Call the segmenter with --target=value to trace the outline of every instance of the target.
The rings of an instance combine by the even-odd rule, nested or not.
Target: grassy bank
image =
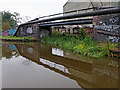
[[[85,36],[85,35],[82,31],[81,34],[77,35],[78,36],[72,35],[60,34],[57,32],[53,32],[52,36],[47,36],[41,39],[43,40],[40,41],[51,44],[52,45],[57,46],[61,48],[65,48],[64,49],[72,51],[76,53],[91,57],[98,58],[103,57],[107,55],[109,55],[109,50],[112,48],[116,47],[117,44],[109,44],[109,42],[103,43],[99,43],[99,44],[94,41],[93,41],[92,37],[88,36]]]
[[[38,40],[33,37],[19,37],[7,36],[0,36],[0,40],[4,41],[7,42],[5,41],[10,42],[8,41],[13,42],[15,41],[16,42],[28,42],[39,41],[41,40]]]
[[[35,39],[32,37],[19,37],[7,36],[0,36],[0,39]]]

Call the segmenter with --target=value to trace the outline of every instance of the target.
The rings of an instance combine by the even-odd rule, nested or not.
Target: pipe
[[[39,20],[41,18],[49,17],[59,15],[66,13],[65,14],[69,13],[73,13],[74,12],[87,10],[94,9],[92,8],[86,8],[84,9],[76,10],[72,10],[67,12],[54,14],[52,15],[44,16],[37,18],[34,19],[29,21],[29,22]],[[116,7],[101,7],[98,9],[105,9],[114,8]],[[95,8],[96,8],[96,7],[95,6]]]
[[[43,24],[39,24],[40,27],[51,26],[66,25],[74,25],[78,24],[76,25],[83,24],[92,24],[93,20],[82,20],[80,21],[72,21],[60,22],[49,23]]]
[[[111,14],[120,13],[120,8],[119,7],[117,8],[107,9],[96,11],[87,12],[76,14],[68,15],[62,16],[51,18],[39,20],[35,21],[22,24],[21,25],[33,24],[43,22],[53,21],[58,20],[66,19],[77,18],[82,17],[93,16],[102,15]]]

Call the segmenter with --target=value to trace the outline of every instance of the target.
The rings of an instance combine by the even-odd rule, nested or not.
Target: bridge
[[[94,19],[93,21],[94,18],[87,18],[92,16],[95,17],[95,16],[108,15],[119,14],[120,12],[120,8],[118,7],[104,7],[100,8],[98,10],[98,8],[94,11],[85,12],[76,14],[69,15],[57,16],[56,15],[64,14],[62,13],[57,14],[46,16],[45,16],[38,18],[35,19],[27,22],[28,23],[24,23],[18,26],[18,28],[15,34],[14,35],[14,36],[18,36],[22,37],[27,36],[32,36],[38,39],[47,35],[51,35],[52,33],[51,27],[53,26],[66,25],[77,25],[88,24],[92,24],[94,23]],[[88,8],[86,9],[82,9],[78,11],[86,10],[91,9],[94,9],[92,8]],[[78,18],[84,18],[82,17],[86,17],[86,19],[75,19]],[[115,35],[119,37],[118,35],[120,34],[113,34],[113,36]],[[71,12],[67,12],[65,13],[76,12],[74,11],[69,11]],[[56,17],[51,17],[51,16],[55,16]],[[73,19],[75,20],[70,20]],[[105,34],[104,31],[103,33]],[[108,32],[107,34],[109,34]],[[111,33],[110,34],[111,36]]]

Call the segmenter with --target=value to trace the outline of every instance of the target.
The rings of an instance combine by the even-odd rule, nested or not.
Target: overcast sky
[[[26,16],[30,16],[31,18],[32,19],[33,19],[40,16],[48,15],[58,13],[63,12],[63,5],[69,0],[4,0],[0,1],[0,11],[4,11],[4,10],[8,11],[9,10],[11,12],[16,12],[20,13],[21,17]]]
[[[32,19],[42,16],[49,15],[57,13],[63,12],[63,6],[68,0],[4,0],[0,0],[0,11],[4,11],[4,10],[12,12],[16,12],[20,13],[20,15],[22,18],[26,16],[32,17],[30,18]],[[90,0],[69,0],[70,1],[72,2],[76,1],[75,2],[77,1],[78,2],[82,1],[80,2],[84,2],[86,1],[86,2],[90,1]],[[111,0],[113,1],[120,1],[120,0]],[[102,0],[103,1],[111,1],[109,0]],[[96,1],[96,0],[91,0],[91,1]],[[100,1],[102,1],[100,0],[98,0],[97,1]]]

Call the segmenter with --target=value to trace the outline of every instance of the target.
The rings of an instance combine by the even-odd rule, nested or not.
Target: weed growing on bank
[[[35,38],[32,37],[20,37],[8,36],[0,36],[0,39],[27,39],[31,40]]]
[[[115,47],[115,45],[113,44],[105,43],[101,43],[99,44],[94,41],[91,36],[86,36],[83,32],[83,31],[79,33],[81,34],[74,36],[76,35],[72,35],[70,34],[66,35],[65,33],[61,34],[60,34],[56,31],[55,30],[52,34],[52,36],[47,36],[41,39],[43,40],[40,41],[47,43],[48,43],[55,46],[66,49],[67,50],[69,50],[79,54],[83,54],[82,55],[91,57],[98,58],[103,57],[110,54],[109,51],[110,49]]]

